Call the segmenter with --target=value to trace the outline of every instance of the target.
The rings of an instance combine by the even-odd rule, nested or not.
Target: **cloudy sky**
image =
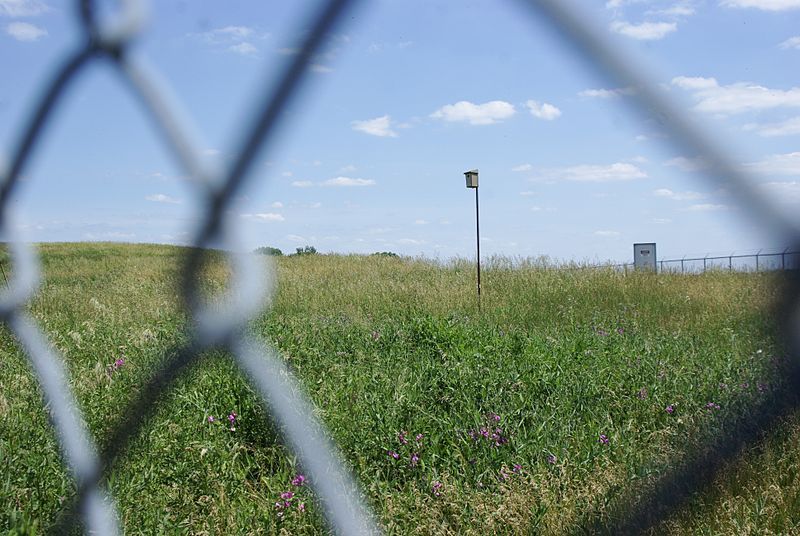
[[[480,169],[482,253],[584,260],[629,260],[633,242],[656,241],[662,257],[782,248],[724,188],[705,180],[703,161],[678,149],[658,124],[630,107],[636,88],[614,86],[545,25],[512,1],[375,0],[363,3],[313,60],[306,87],[287,111],[278,142],[259,158],[252,178],[234,210],[250,248],[268,244],[288,251],[311,244],[321,251],[370,253],[384,251],[443,258],[475,255],[474,196],[464,185],[463,170]],[[792,213],[800,206],[800,0],[589,0],[573,2],[583,17],[651,74],[651,79],[756,177],[760,188]],[[180,169],[112,69],[98,63],[74,84],[36,153],[14,204],[29,241],[103,240],[137,242],[183,243],[196,220],[196,183]],[[148,25],[132,51],[158,72],[189,118],[207,166],[220,168],[228,164],[256,99],[295,52],[315,2],[165,0],[150,3]],[[0,166],[7,158],[45,82],[81,38],[71,2],[52,0],[0,0]]]

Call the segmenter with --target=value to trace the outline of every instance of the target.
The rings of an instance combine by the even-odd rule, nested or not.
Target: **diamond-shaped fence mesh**
[[[151,69],[127,53],[130,42],[142,26],[143,8],[138,0],[122,0],[115,19],[101,23],[93,0],[79,0],[74,3],[86,40],[54,74],[20,137],[0,186],[0,229],[8,238],[13,267],[12,276],[0,302],[0,315],[29,358],[45,397],[62,452],[77,488],[76,498],[66,506],[55,531],[70,530],[78,513],[89,533],[110,534],[120,532],[113,502],[103,482],[128,445],[157,409],[158,399],[210,349],[224,349],[231,355],[264,401],[309,475],[332,530],[342,534],[378,533],[378,526],[362,500],[361,493],[299,388],[274,349],[248,336],[245,324],[258,314],[267,285],[253,256],[228,254],[232,270],[230,288],[221,301],[210,306],[201,301],[197,275],[203,266],[203,249],[213,245],[227,251],[238,251],[237,227],[226,220],[225,213],[247,179],[254,158],[270,144],[282,113],[304,79],[310,59],[356,1],[330,0],[311,16],[310,32],[275,84],[253,106],[254,113],[231,166],[219,176],[202,165],[190,132],[178,118],[176,105]],[[38,286],[39,264],[32,247],[13,240],[14,223],[9,200],[67,86],[95,62],[109,62],[138,98],[143,113],[147,114],[187,174],[195,178],[204,200],[195,207],[201,223],[193,232],[193,248],[182,270],[182,294],[192,322],[187,344],[171,349],[164,363],[123,413],[130,416],[112,432],[104,450],[97,451],[67,381],[63,361],[24,309]],[[561,0],[518,0],[532,17],[541,18],[598,73],[621,87],[635,88],[634,109],[648,118],[655,116],[673,143],[702,157],[709,165],[708,179],[724,185],[776,239],[784,243],[800,243],[796,224],[781,216],[755,187],[754,181],[645,76],[645,72],[586,22],[579,11]],[[772,427],[780,417],[797,408],[798,374],[795,330],[799,287],[790,273],[779,314],[789,357],[789,379],[782,388],[749,409],[747,418],[732,418],[706,451],[668,470],[650,493],[631,505],[614,526],[583,527],[592,531],[626,533],[650,529],[711,479],[725,462]]]

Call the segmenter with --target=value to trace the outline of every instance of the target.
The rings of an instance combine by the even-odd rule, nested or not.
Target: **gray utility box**
[[[634,243],[634,267],[638,270],[649,270],[656,271],[657,269],[656,243]]]

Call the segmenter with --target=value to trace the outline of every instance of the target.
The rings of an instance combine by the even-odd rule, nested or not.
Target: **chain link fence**
[[[272,276],[264,278],[259,261],[252,255],[228,253],[232,274],[226,294],[214,305],[202,302],[198,276],[205,263],[204,249],[214,247],[227,251],[239,251],[239,230],[226,216],[233,200],[249,177],[254,158],[269,148],[286,107],[298,93],[312,59],[324,41],[357,3],[353,0],[328,0],[310,17],[309,32],[275,84],[265,90],[253,105],[252,119],[228,169],[218,175],[201,163],[198,146],[177,113],[179,107],[153,71],[129,53],[130,44],[142,26],[145,11],[140,0],[120,0],[115,17],[101,22],[94,0],[76,0],[74,8],[85,39],[53,74],[11,154],[10,165],[0,184],[0,232],[7,238],[12,267],[7,289],[0,299],[0,317],[19,342],[30,361],[43,392],[69,472],[76,483],[76,497],[65,507],[53,531],[70,532],[81,519],[87,532],[102,534],[120,533],[113,500],[106,491],[105,479],[155,412],[160,398],[211,349],[222,349],[232,357],[260,395],[313,484],[331,529],[340,534],[379,533],[378,525],[365,505],[360,491],[290,373],[283,366],[276,350],[246,334],[246,323],[261,312],[261,304]],[[194,178],[203,200],[195,207],[201,223],[193,232],[192,247],[183,267],[181,293],[192,324],[185,344],[171,349],[162,365],[123,413],[130,416],[111,433],[105,449],[97,450],[70,388],[62,359],[25,310],[38,286],[40,271],[37,256],[30,246],[14,240],[15,222],[9,202],[66,90],[92,63],[108,63],[138,99],[142,113],[147,115],[186,174]],[[725,185],[778,242],[800,243],[797,226],[779,214],[755,187],[755,182],[644,75],[645,70],[637,66],[563,0],[516,0],[532,18],[541,18],[600,75],[619,86],[635,88],[634,109],[648,118],[656,116],[672,143],[708,161],[710,182]],[[776,424],[779,418],[797,408],[800,377],[796,363],[798,286],[793,275],[787,281],[779,314],[791,362],[786,387],[750,409],[749,415],[725,424],[726,433],[712,441],[707,451],[674,467],[660,478],[653,491],[627,508],[625,515],[612,526],[583,527],[593,532],[628,533],[650,529],[708,482],[725,462]]]

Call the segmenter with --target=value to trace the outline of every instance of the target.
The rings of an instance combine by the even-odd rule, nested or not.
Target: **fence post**
[[[703,259],[703,271],[705,274],[707,267],[707,254]]]
[[[789,248],[785,248],[781,255],[782,257],[782,270],[785,270],[785,255]]]
[[[756,254],[756,272],[759,272],[759,255],[762,250],[760,248]]]
[[[732,253],[729,257],[729,272],[733,271],[732,270]]]
[[[681,272],[683,275],[684,271],[684,263],[685,255],[681,260]]]

